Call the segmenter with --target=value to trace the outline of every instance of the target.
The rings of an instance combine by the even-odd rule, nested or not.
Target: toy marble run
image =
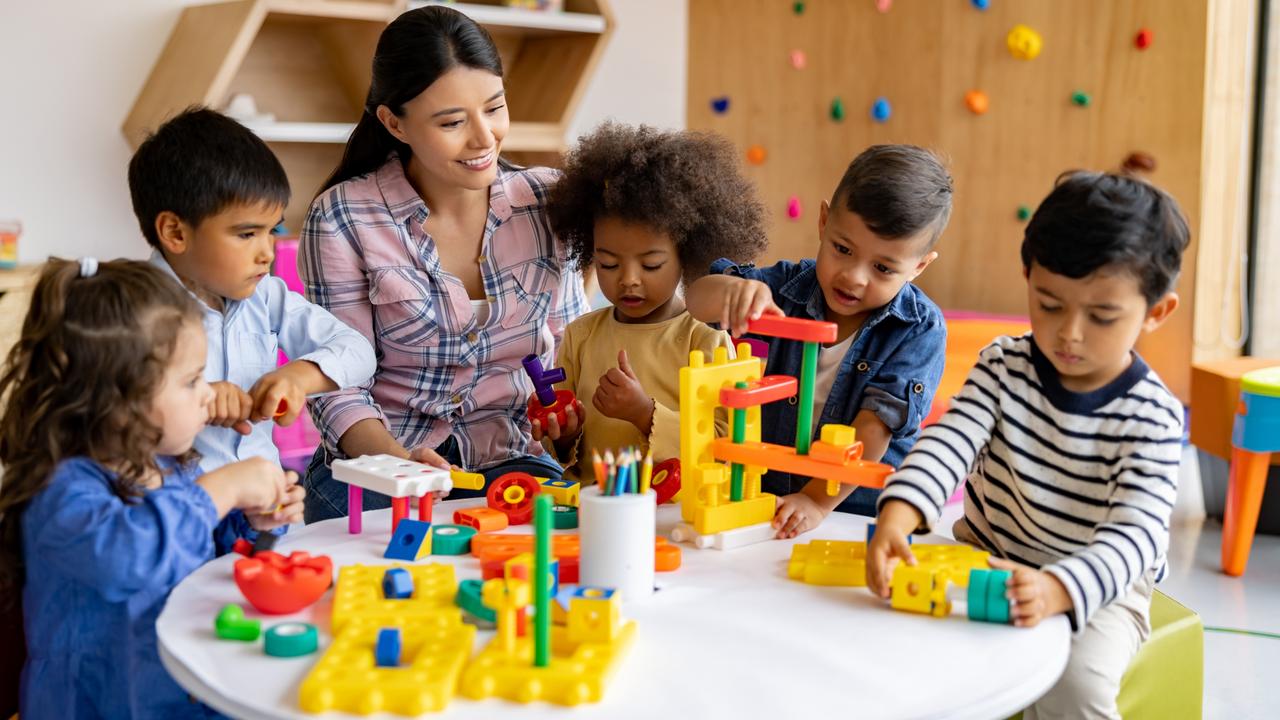
[[[834,323],[786,317],[766,316],[748,323],[749,333],[803,342],[802,377],[762,376],[763,361],[752,356],[749,344],[738,344],[738,359],[729,360],[725,348],[717,348],[709,365],[701,351],[692,351],[689,366],[680,369],[680,450],[682,523],[673,530],[672,540],[693,542],[697,547],[728,549],[769,539],[776,533],[771,525],[777,497],[760,491],[760,478],[771,470],[827,480],[827,494],[836,495],[841,484],[881,488],[893,467],[861,459],[863,448],[850,425],[821,426],[818,441],[813,441],[813,409],[819,343],[834,343],[838,329]],[[798,396],[798,418],[795,447],[761,442],[761,405]],[[716,438],[714,416],[720,406],[731,412],[731,438]]]

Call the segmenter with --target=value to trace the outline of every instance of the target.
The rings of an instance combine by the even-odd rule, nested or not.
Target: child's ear
[[[825,231],[825,227],[828,221],[830,208],[829,202],[827,200],[823,200],[820,205],[818,218],[819,242],[821,243],[822,236]]]
[[[908,281],[912,281],[921,274],[933,261],[937,259],[939,255],[937,251],[930,251],[923,256],[915,267]]]
[[[1175,311],[1179,303],[1179,297],[1175,292],[1169,291],[1148,309],[1143,325],[1143,332],[1151,332],[1159,328]]]
[[[189,248],[190,236],[185,224],[173,211],[161,211],[155,219],[155,229],[161,248],[171,254],[178,255],[185,253]]]
[[[395,138],[401,142],[407,144],[407,138],[401,127],[401,119],[385,105],[379,105],[376,111],[377,118],[388,132]]]

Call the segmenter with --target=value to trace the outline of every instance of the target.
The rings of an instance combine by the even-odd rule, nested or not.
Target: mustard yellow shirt
[[[686,312],[666,321],[646,324],[617,322],[611,306],[580,317],[566,327],[557,356],[557,365],[566,371],[566,381],[559,386],[573,390],[584,409],[585,419],[577,444],[561,461],[568,476],[586,485],[595,483],[590,450],[617,450],[630,446],[639,446],[643,452],[652,448],[654,462],[679,457],[679,369],[687,365],[691,350],[701,350],[709,357],[717,346],[732,347],[727,333],[716,330],[696,320]],[[604,416],[591,403],[601,377],[618,363],[618,352],[626,349],[629,361],[641,385],[656,402],[650,435],[646,439],[632,423]],[[716,425],[721,436],[726,433],[726,422],[718,415]]]

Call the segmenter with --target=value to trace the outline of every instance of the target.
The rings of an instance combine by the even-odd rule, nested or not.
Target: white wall
[[[26,226],[19,247],[20,263],[38,263],[48,256],[142,257],[148,252],[130,208],[126,177],[130,149],[119,128],[179,15],[187,0],[60,0],[56,2],[0,0],[0,218],[18,218]],[[617,28],[580,106],[570,137],[574,138],[607,117],[674,128],[684,127],[687,0],[611,0]]]

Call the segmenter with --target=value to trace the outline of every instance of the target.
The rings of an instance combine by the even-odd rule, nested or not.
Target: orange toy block
[[[834,343],[837,338],[837,327],[835,323],[782,316],[766,315],[748,323],[748,333],[805,342]]]
[[[509,521],[507,515],[498,510],[487,507],[473,507],[455,511],[453,518],[454,524],[462,525],[474,528],[480,533],[502,530],[508,527]]]
[[[484,578],[498,577],[503,563],[519,554],[533,551],[535,536],[527,534],[500,534],[490,533],[475,536],[471,543],[472,554],[480,559],[483,572],[489,573]],[[578,582],[577,574],[580,555],[580,535],[567,533],[552,535],[552,555],[560,561],[560,579],[562,583],[571,584]],[[659,572],[674,571],[682,565],[682,551],[680,547],[671,543],[665,537],[657,536],[655,540],[655,570]]]
[[[772,375],[764,377],[757,381],[750,381],[746,389],[725,388],[720,391],[719,399],[722,406],[735,409],[746,409],[789,398],[796,394],[798,385],[796,378],[790,376]]]
[[[838,464],[817,459],[811,456],[799,456],[794,448],[761,442],[734,443],[731,439],[717,438],[711,442],[714,459],[724,462],[752,465],[808,477],[873,488],[882,488],[886,479],[894,471],[891,465],[860,460],[849,460]]]

